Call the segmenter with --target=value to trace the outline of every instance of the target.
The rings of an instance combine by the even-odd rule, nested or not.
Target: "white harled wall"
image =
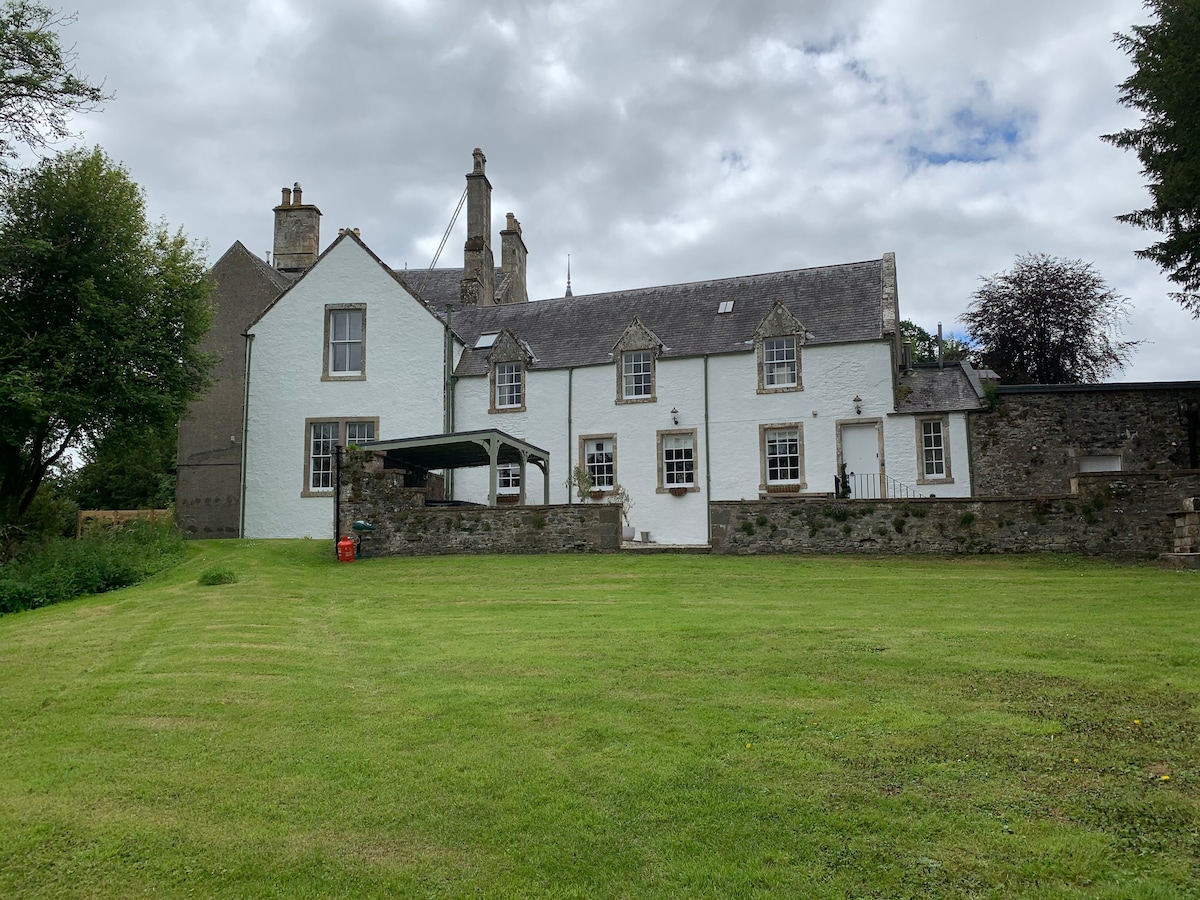
[[[939,496],[969,496],[967,472],[965,414],[950,414],[950,455],[954,485],[917,486],[918,447],[914,417],[894,414],[890,344],[883,342],[805,346],[801,352],[802,391],[757,394],[757,358],[753,351],[711,356],[703,358],[657,360],[655,402],[616,404],[616,364],[550,371],[526,370],[526,411],[490,414],[487,377],[461,378],[456,385],[456,429],[498,428],[551,452],[550,502],[578,502],[564,486],[569,470],[579,462],[579,435],[616,435],[616,480],[628,490],[634,503],[630,519],[636,531],[648,531],[653,541],[676,544],[706,543],[708,539],[707,499],[722,500],[757,499],[762,478],[759,425],[800,424],[803,434],[806,493],[832,493],[835,488],[838,424],[876,420],[883,431],[885,470],[891,477]],[[698,491],[678,498],[658,490],[657,431],[695,429]],[[456,473],[455,497],[483,502],[487,500],[487,471],[472,470]],[[527,475],[527,503],[543,500],[540,472],[531,466]],[[862,414],[856,413],[854,397],[862,397]],[[671,409],[679,410],[675,425]]]
[[[444,331],[441,323],[418,302],[354,240],[344,239],[329,250],[321,260],[252,327],[253,338],[249,390],[246,474],[245,537],[333,537],[333,496],[303,497],[308,449],[307,418],[379,418],[377,438],[385,439],[443,432]],[[365,303],[365,380],[322,380],[326,304]]]
[[[633,497],[632,525],[658,543],[702,544],[708,541],[707,500],[757,499],[762,481],[760,425],[798,425],[802,428],[805,492],[824,495],[835,490],[838,423],[877,421],[883,433],[885,473],[927,495],[969,497],[966,415],[949,414],[948,444],[952,484],[918,485],[920,459],[917,418],[894,413],[890,344],[881,342],[807,345],[801,349],[801,391],[758,394],[757,354],[752,350],[703,358],[660,358],[656,363],[654,402],[617,403],[617,363],[563,370],[526,369],[525,411],[490,414],[487,376],[456,379],[454,430],[500,429],[549,451],[552,463],[549,503],[579,502],[564,485],[570,469],[579,463],[580,435],[616,435],[616,479]],[[337,243],[253,328],[246,466],[245,534],[249,537],[333,537],[333,496],[305,496],[305,464],[310,445],[305,420],[379,418],[378,439],[393,439],[443,432],[444,327],[355,241],[348,238]],[[366,303],[365,380],[322,380],[326,304]],[[678,498],[658,489],[658,431],[695,430],[697,490]],[[485,503],[489,484],[486,468],[453,472],[453,496]],[[545,502],[541,472],[532,466],[527,473],[527,503]],[[854,396],[861,397],[862,413],[855,412]]]

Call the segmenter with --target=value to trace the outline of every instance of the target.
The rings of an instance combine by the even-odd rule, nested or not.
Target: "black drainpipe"
[[[248,406],[250,382],[252,346],[254,333],[243,333],[246,343],[246,360],[244,378],[243,418],[241,440],[242,445],[241,450],[240,494],[239,513],[239,538],[245,538],[246,472],[247,454]]]
[[[337,545],[341,537],[340,520],[340,502],[341,490],[340,473],[342,458],[343,448],[336,446],[334,457],[335,476],[334,481],[335,485],[334,504],[334,556],[337,557]]]
[[[569,479],[573,470],[573,457],[572,453],[573,441],[573,375],[574,367],[568,367],[568,405],[567,428],[567,470]],[[568,486],[567,495],[568,506],[572,504],[572,491]],[[550,498],[546,497],[546,503],[550,504]]]

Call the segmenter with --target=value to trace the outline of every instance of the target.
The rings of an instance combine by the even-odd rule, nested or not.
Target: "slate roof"
[[[438,268],[434,269],[416,269],[392,270],[395,276],[403,282],[413,294],[423,300],[428,307],[438,313],[439,317],[443,317],[445,308],[449,307],[456,313],[461,307],[461,282],[464,272],[464,268]],[[498,267],[495,271],[495,293],[497,297],[502,296],[506,285],[507,275]]]
[[[898,404],[897,413],[911,413],[943,412],[979,409],[983,404],[983,389],[975,373],[966,362],[948,365],[940,370],[935,364],[918,366],[900,376],[901,393],[903,397]],[[907,393],[902,389],[906,386],[911,390]]]
[[[831,266],[481,308],[462,308],[453,314],[453,329],[467,346],[455,370],[458,375],[486,375],[488,349],[473,350],[478,335],[510,328],[534,355],[533,368],[559,368],[611,363],[612,349],[635,316],[664,343],[662,358],[751,351],[754,331],[775,302],[781,299],[807,330],[806,344],[877,340],[883,337],[882,296],[882,259]],[[732,313],[718,314],[718,304],[729,299],[735,302]],[[426,300],[431,308],[440,314],[436,303]]]

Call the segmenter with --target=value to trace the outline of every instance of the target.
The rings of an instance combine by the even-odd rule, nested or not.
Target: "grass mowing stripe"
[[[1183,897],[1199,879],[1200,728],[1195,575],[1056,557],[971,560],[660,557],[481,557],[333,563],[324,544],[298,541],[194,543],[186,563],[143,586],[0,620],[0,876],[0,894],[49,895],[691,897],[990,896]],[[198,586],[197,575],[216,566],[236,572],[237,583]]]

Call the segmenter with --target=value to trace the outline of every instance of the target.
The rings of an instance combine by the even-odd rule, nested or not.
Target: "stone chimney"
[[[494,261],[490,240],[491,214],[491,186],[485,174],[486,158],[481,149],[476,148],[473,153],[474,164],[473,171],[467,175],[467,227],[468,235],[464,250],[464,272],[461,287],[461,294],[464,305],[495,306],[495,278]]]
[[[317,206],[302,204],[302,186],[297,182],[290,188],[283,188],[281,202],[274,210],[275,217],[273,263],[277,270],[289,273],[300,273],[315,263],[319,253],[319,221],[321,213]]]
[[[528,303],[528,296],[526,282],[526,267],[527,249],[523,241],[520,222],[516,219],[513,213],[509,212],[506,217],[506,228],[501,231],[502,247],[502,272],[508,276],[508,287],[504,302],[509,303]]]

